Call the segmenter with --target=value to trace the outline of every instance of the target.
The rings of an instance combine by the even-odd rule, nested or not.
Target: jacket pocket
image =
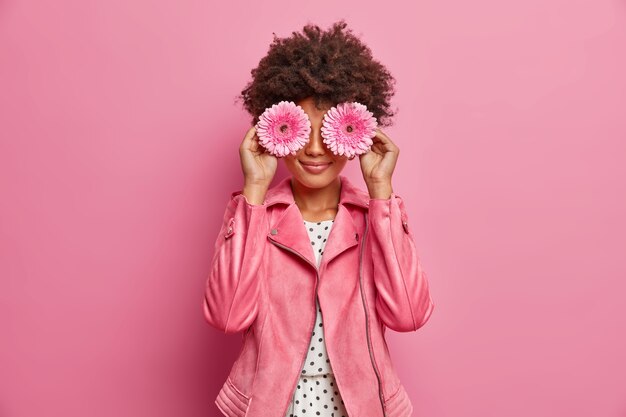
[[[228,417],[245,417],[247,413],[251,398],[245,395],[234,385],[229,377],[228,377],[217,396],[215,403],[224,415]]]
[[[403,385],[401,383],[395,393],[388,397],[384,402],[385,413],[387,417],[410,417],[413,411],[413,407],[409,397]]]

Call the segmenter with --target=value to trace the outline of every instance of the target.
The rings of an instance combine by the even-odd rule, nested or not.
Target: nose
[[[326,146],[321,135],[321,129],[318,127],[312,128],[308,141],[304,148],[306,154],[310,156],[315,156],[324,155],[326,152]]]

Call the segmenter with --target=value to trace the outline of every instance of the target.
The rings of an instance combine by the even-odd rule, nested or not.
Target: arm
[[[384,324],[391,329],[402,332],[415,331],[426,323],[433,311],[434,305],[430,295],[429,287],[426,275],[422,268],[412,233],[408,227],[408,219],[401,197],[392,192],[390,198],[371,198],[369,205],[369,242],[374,268],[374,280],[377,291],[376,304],[376,309]]]
[[[203,310],[208,323],[226,333],[236,333],[249,327],[257,316],[259,294],[264,271],[261,265],[266,244],[267,220],[266,206],[262,204],[252,204],[240,190],[232,194],[225,211],[221,228],[216,241],[209,274],[206,283]],[[251,197],[254,202],[259,200]]]

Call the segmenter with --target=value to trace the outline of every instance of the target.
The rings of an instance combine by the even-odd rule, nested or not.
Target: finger
[[[382,142],[386,144],[389,143],[393,144],[393,142],[389,136],[380,129],[376,129],[376,137]]]
[[[372,147],[372,151],[373,149],[374,153],[381,155],[385,154],[387,151],[385,145],[380,142],[377,142],[379,143],[375,143]]]
[[[383,144],[383,145],[387,143],[387,141],[380,131],[377,130],[375,135],[372,139],[373,144],[372,146]]]
[[[374,143],[379,145],[383,149],[387,151],[397,152],[399,150],[397,146],[391,139],[391,138],[379,129],[377,129],[377,135],[375,136]]]
[[[378,140],[374,141],[371,147],[376,153],[381,153],[381,154],[392,150],[392,148],[391,144],[383,139],[378,138]]]
[[[256,135],[256,129],[255,127],[251,127],[247,132],[244,138],[244,142],[253,142]]]
[[[250,128],[245,134],[241,142],[241,148],[248,147],[248,145],[250,141],[251,136],[254,135],[254,128]]]
[[[261,146],[258,140],[258,136],[256,134],[256,130],[253,126],[246,134],[242,143],[242,147],[249,150],[253,152],[258,152]]]

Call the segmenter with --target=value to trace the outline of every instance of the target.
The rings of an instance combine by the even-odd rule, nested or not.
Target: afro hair
[[[372,57],[371,49],[355,36],[350,29],[346,29],[347,24],[343,18],[326,31],[322,31],[319,26],[310,23],[304,26],[303,33],[293,32],[291,37],[278,38],[275,33],[267,54],[260,61],[257,67],[251,70],[252,78],[235,101],[242,100],[246,111],[253,116],[252,125],[256,124],[265,109],[282,100],[297,102],[308,97],[313,97],[317,108],[321,109],[323,105],[330,106],[349,101],[355,101],[365,105],[377,119],[379,125],[388,127],[392,124],[391,118],[398,112],[390,110],[390,100],[394,93],[395,79],[383,65]]]

